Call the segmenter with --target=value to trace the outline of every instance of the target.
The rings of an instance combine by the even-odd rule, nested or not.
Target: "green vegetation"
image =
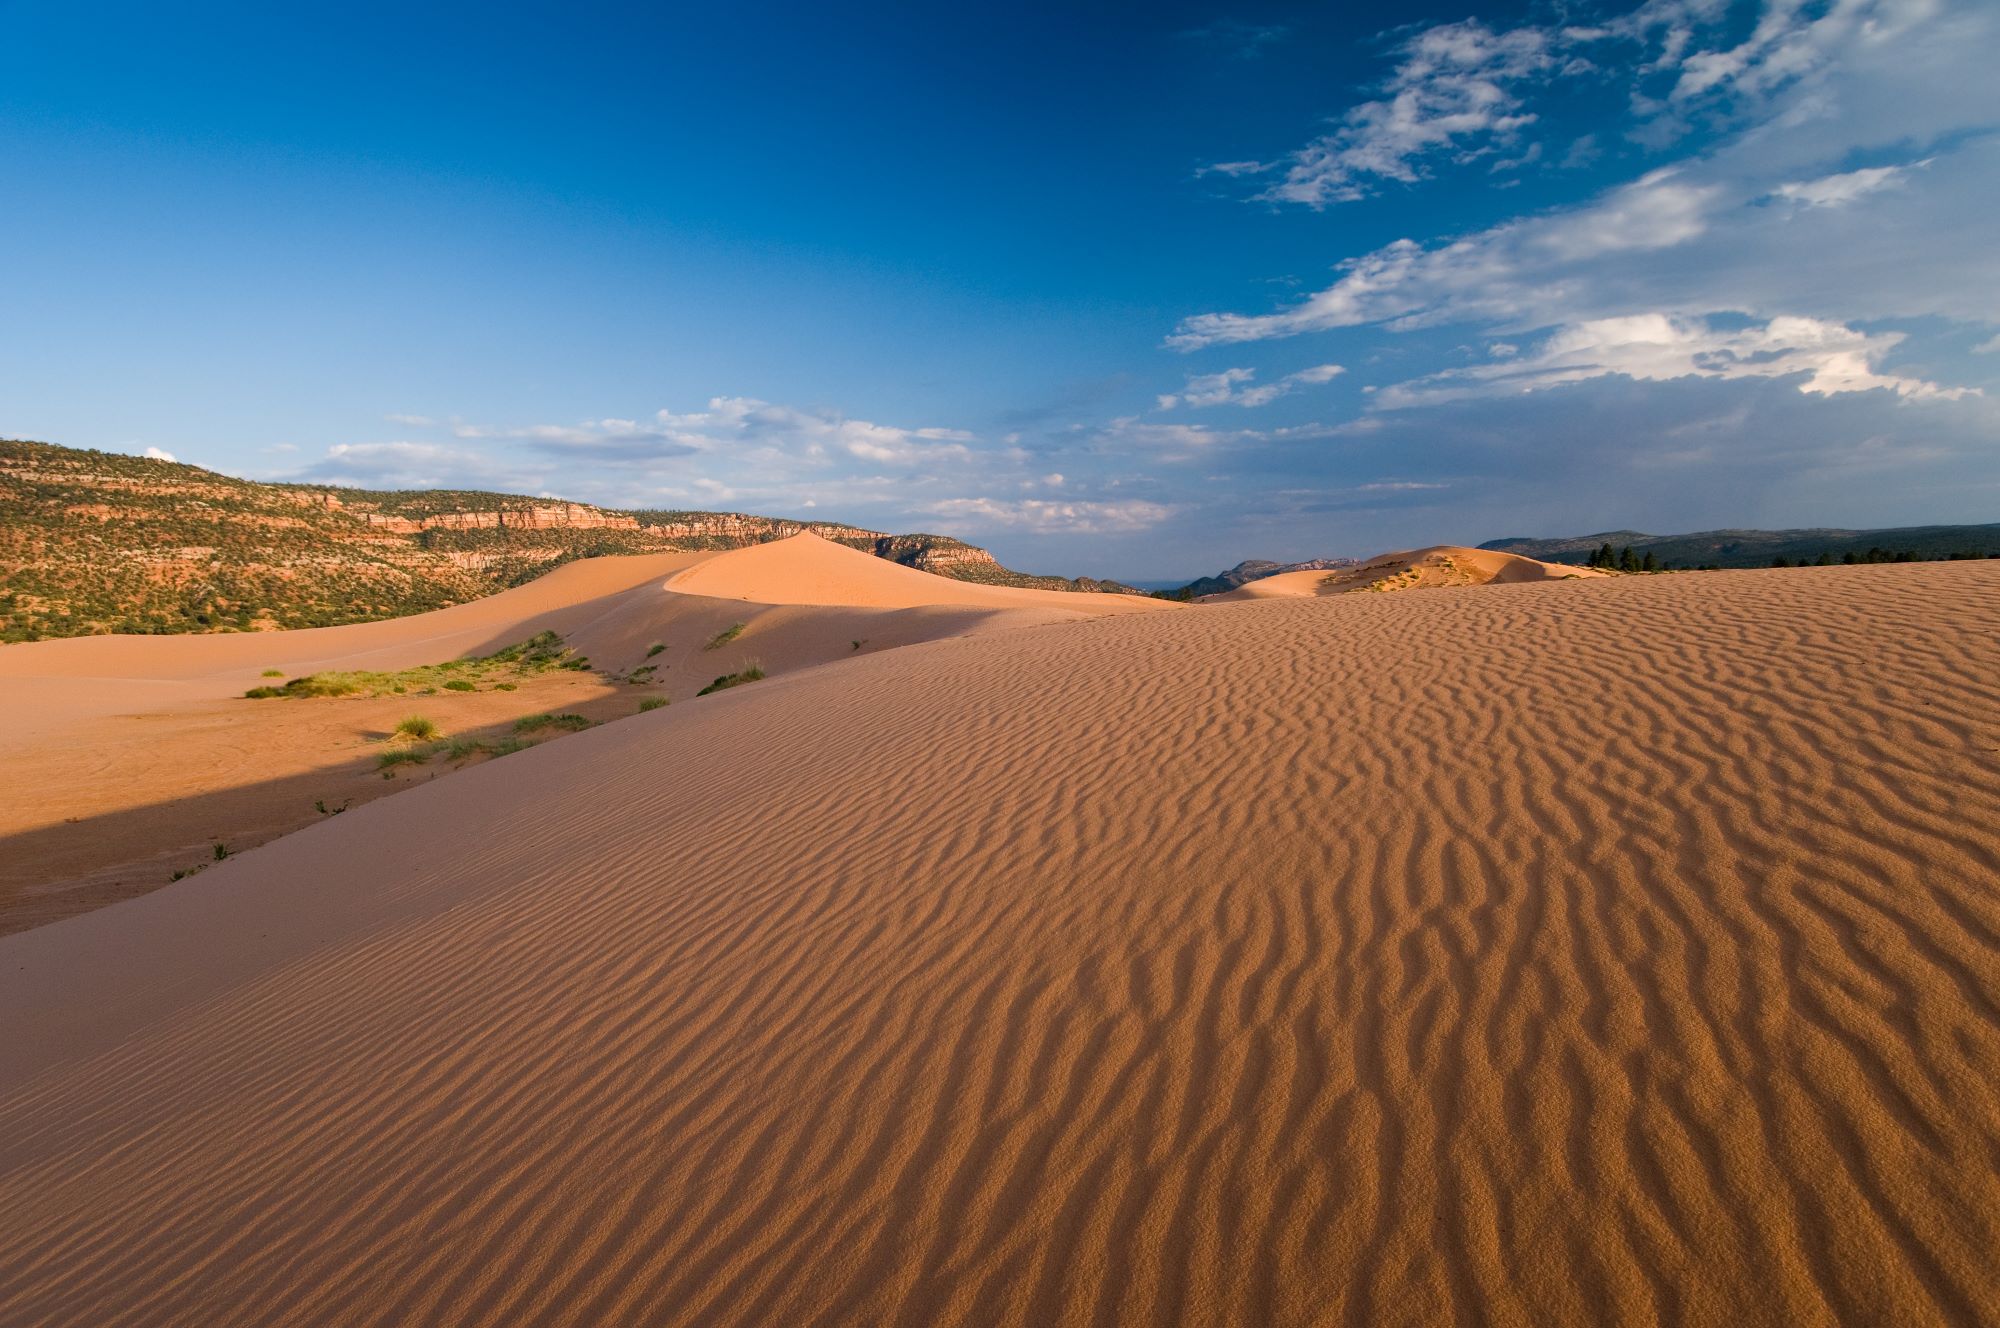
[[[719,677],[698,692],[696,696],[703,696],[748,683],[763,680],[766,676],[761,667],[753,663],[738,672]]]
[[[391,740],[429,741],[437,739],[441,732],[438,726],[429,718],[419,715],[413,715],[403,718],[392,732]]]
[[[531,676],[557,670],[577,670],[588,667],[588,661],[570,654],[558,634],[546,630],[532,638],[489,655],[394,671],[331,671],[295,678],[278,687],[259,686],[244,693],[250,699],[395,695],[432,694],[439,688],[461,692],[477,691],[482,683],[490,683],[495,690],[515,690],[515,682],[493,680],[496,674],[506,677]]]
[[[666,648],[665,642],[655,642],[650,644],[646,652],[645,658],[650,659],[662,653]]]
[[[706,651],[713,651],[736,640],[748,626],[746,622],[738,622],[713,636],[702,648]]]
[[[644,713],[665,707],[669,704],[669,698],[654,696],[642,699],[639,704],[638,713]]]
[[[573,713],[554,714],[540,713],[515,720],[514,729],[517,734],[535,732],[548,727],[571,732],[579,731],[592,727],[592,721],[581,715]]]
[[[260,676],[267,677],[283,677],[283,671],[278,669],[267,669],[262,671]]]

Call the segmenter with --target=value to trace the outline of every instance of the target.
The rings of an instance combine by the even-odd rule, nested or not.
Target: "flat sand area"
[[[1020,626],[860,653],[607,725],[358,806],[145,896],[0,939],[0,1323],[27,1325],[1227,1325],[1970,1324],[2000,1319],[2000,563],[1715,572],[1252,601]]]

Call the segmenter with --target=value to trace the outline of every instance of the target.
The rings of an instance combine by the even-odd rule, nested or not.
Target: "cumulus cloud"
[[[1899,332],[1868,333],[1837,323],[1802,317],[1776,317],[1761,325],[1724,329],[1703,320],[1651,313],[1585,322],[1557,329],[1532,351],[1485,365],[1448,371],[1382,390],[1373,397],[1376,409],[1397,409],[1471,397],[1533,392],[1612,375],[1654,381],[1688,378],[1799,378],[1799,391],[1820,396],[1882,389],[1902,397],[1955,399],[1977,393],[1882,371],[1880,362],[1904,340]]]
[[[168,462],[174,462],[178,459],[172,454],[156,446],[147,446],[143,452],[143,457]]]
[[[969,529],[1017,528],[1039,533],[1060,532],[1086,534],[1134,532],[1153,527],[1173,515],[1176,508],[1146,500],[1080,501],[1057,501],[1032,499],[1002,500],[982,497],[945,499],[918,509],[963,525]]]

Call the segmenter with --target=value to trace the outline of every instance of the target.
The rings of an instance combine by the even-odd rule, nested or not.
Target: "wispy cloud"
[[[1524,109],[1514,86],[1545,75],[1558,66],[1549,32],[1534,27],[1497,32],[1475,19],[1422,29],[1401,46],[1401,61],[1382,89],[1384,96],[1350,108],[1338,129],[1305,145],[1280,164],[1284,174],[1259,197],[1320,208],[1365,197],[1380,180],[1413,183],[1424,175],[1426,159],[1437,154],[1477,155],[1493,144],[1508,144],[1537,117]]]
[[[1227,404],[1248,407],[1263,406],[1302,387],[1323,384],[1345,372],[1339,364],[1324,364],[1293,373],[1267,384],[1251,386],[1257,371],[1247,368],[1233,368],[1210,374],[1189,376],[1180,393],[1162,394],[1156,398],[1157,409],[1198,408]]]
[[[1840,207],[1899,184],[1910,170],[1929,166],[1931,158],[1904,166],[1895,165],[1862,169],[1824,176],[1813,180],[1781,183],[1774,192],[1775,197],[1813,207]]]
[[[1167,520],[1176,510],[1173,506],[1142,500],[1088,501],[1057,501],[1033,499],[953,498],[929,504],[919,510],[959,523],[969,530],[1016,528],[1039,533],[1118,533],[1144,530]]]

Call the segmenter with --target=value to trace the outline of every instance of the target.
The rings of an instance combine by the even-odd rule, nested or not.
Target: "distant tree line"
[[[1817,557],[1777,555],[1770,560],[1769,566],[1775,568],[1791,567],[2000,559],[2000,552],[1955,551],[1947,554],[1929,553],[1911,549],[1893,550],[1871,545],[1866,551],[1846,551],[1837,557],[1829,551],[1820,552]],[[1590,554],[1585,565],[1598,569],[1626,573],[1674,570],[1721,570],[1721,564],[1713,562],[1687,565],[1657,560],[1651,551],[1639,555],[1629,546],[1617,549],[1607,542]]]
[[[1598,569],[1630,573],[1649,573],[1661,570],[1651,550],[1637,556],[1629,545],[1614,553],[1611,545],[1607,542],[1594,551],[1587,561],[1587,566]]]

